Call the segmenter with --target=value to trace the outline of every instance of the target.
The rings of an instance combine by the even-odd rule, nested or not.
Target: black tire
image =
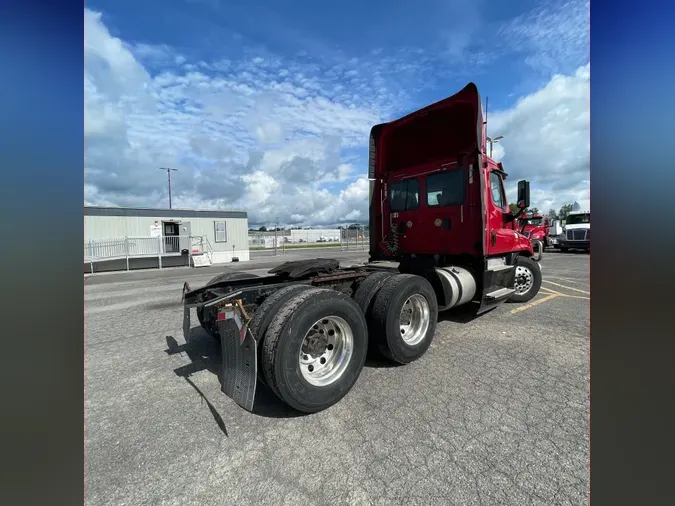
[[[567,247],[560,247],[560,251],[564,253],[568,252],[569,248]]]
[[[311,289],[295,294],[278,310],[267,330],[263,344],[262,365],[265,381],[279,398],[294,409],[308,413],[317,412],[332,406],[345,396],[353,386],[361,373],[366,358],[368,342],[368,334],[365,317],[357,304],[347,295],[328,289]],[[342,374],[332,383],[326,386],[317,386],[308,382],[301,372],[300,363],[300,353],[305,334],[317,323],[328,316],[336,316],[344,320],[350,328],[353,338],[352,354]]]
[[[542,281],[542,277],[541,270],[533,259],[525,256],[519,255],[516,260],[516,288],[519,283],[519,278],[518,269],[520,267],[529,270],[532,276],[531,283],[527,291],[520,293],[517,292],[508,299],[508,302],[515,303],[520,303],[529,301],[537,295],[540,289]]]
[[[361,281],[354,295],[354,300],[362,310],[368,319],[374,297],[381,288],[385,281],[397,273],[385,272],[375,272]]]
[[[208,286],[223,281],[228,281],[258,278],[260,276],[244,272],[227,272],[218,275],[211,279],[205,286]],[[216,325],[212,320],[206,321],[204,318],[204,308],[197,308],[197,317],[199,322],[202,327],[209,335],[215,339],[219,339],[219,336]]]
[[[309,289],[315,288],[310,285],[302,284],[297,285],[292,285],[281,289],[268,296],[256,310],[248,327],[257,341],[258,349],[258,357],[259,363],[262,363],[262,352],[266,331],[281,307],[292,297],[296,294]],[[267,384],[262,371],[259,371],[259,379]]]
[[[377,347],[382,355],[390,360],[402,364],[406,364],[418,359],[427,351],[434,337],[437,323],[438,305],[435,292],[428,280],[419,276],[410,274],[398,274],[387,279],[375,297],[373,303],[370,333],[371,339],[377,339]],[[429,323],[426,331],[421,339],[414,344],[408,344],[403,338],[400,323],[401,312],[406,301],[415,294],[421,295],[427,302],[429,314]]]

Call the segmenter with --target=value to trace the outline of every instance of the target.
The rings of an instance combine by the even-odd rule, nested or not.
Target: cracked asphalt
[[[88,505],[247,505],[358,505],[503,504],[580,505],[588,503],[589,419],[589,256],[585,254],[547,252],[542,262],[544,279],[541,292],[529,305],[507,304],[475,319],[463,308],[440,315],[436,338],[425,356],[408,366],[393,367],[386,363],[368,362],[353,390],[336,406],[315,415],[299,415],[280,403],[263,387],[259,387],[254,414],[245,411],[221,393],[217,376],[220,362],[219,345],[200,330],[194,343],[187,348],[182,337],[180,293],[184,279],[199,287],[223,268],[173,269],[92,276],[85,281],[86,425],[86,496]],[[241,263],[235,268],[262,274],[285,257]],[[347,264],[366,260],[366,252],[331,254]]]

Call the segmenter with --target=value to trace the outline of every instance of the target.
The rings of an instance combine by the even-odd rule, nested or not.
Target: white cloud
[[[503,43],[510,46],[518,52],[525,53],[525,63],[547,74],[565,72],[589,60],[589,32],[590,26],[589,19],[590,13],[588,0],[549,0],[540,3],[536,8],[504,24],[498,32]]]
[[[515,186],[518,179],[530,179],[532,205],[546,211],[551,208],[559,209],[562,205],[580,198],[588,198],[589,188],[590,136],[590,64],[586,64],[569,76],[557,75],[541,90],[520,99],[512,109],[491,113],[489,117],[489,128],[491,136],[504,135],[504,139],[494,146],[494,159],[502,160],[509,175],[508,185],[510,201],[515,201]]]
[[[174,52],[171,47],[128,44],[111,35],[100,14],[85,9],[85,97],[86,173],[85,200],[88,204],[135,206],[165,206],[167,202],[166,174],[158,171],[158,167],[178,168],[172,175],[173,202],[176,207],[245,209],[252,223],[322,224],[368,220],[367,146],[369,129],[375,124],[425,104],[410,101],[410,90],[430,89],[444,72],[429,55],[417,49],[402,49],[392,53],[381,51],[371,59],[357,58],[326,64],[297,62],[260,50],[244,54],[240,60],[196,61]],[[580,96],[588,81],[588,66],[573,76],[557,76],[541,91],[519,101],[512,110],[490,114],[490,132],[507,136],[495,149],[514,176],[520,174],[533,181],[533,197],[554,202],[585,191],[582,181],[588,177],[580,168],[587,162],[588,100]],[[547,188],[557,185],[556,194]]]

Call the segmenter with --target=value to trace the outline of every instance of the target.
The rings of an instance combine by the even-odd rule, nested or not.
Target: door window
[[[491,190],[492,200],[495,205],[501,209],[505,209],[505,203],[506,201],[503,188],[501,176],[496,172],[490,172],[490,184]]]
[[[426,181],[427,201],[427,205],[431,207],[440,206],[454,206],[464,203],[466,194],[465,170],[461,168],[455,170],[434,174],[427,177]]]
[[[407,179],[391,184],[390,203],[390,211],[395,212],[411,210],[417,209],[419,206],[419,181],[416,179]]]

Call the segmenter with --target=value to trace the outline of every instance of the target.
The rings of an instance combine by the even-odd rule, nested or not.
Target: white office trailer
[[[240,211],[129,208],[84,206],[84,234],[85,272],[124,269],[213,264],[249,260],[248,223],[247,212]]]

